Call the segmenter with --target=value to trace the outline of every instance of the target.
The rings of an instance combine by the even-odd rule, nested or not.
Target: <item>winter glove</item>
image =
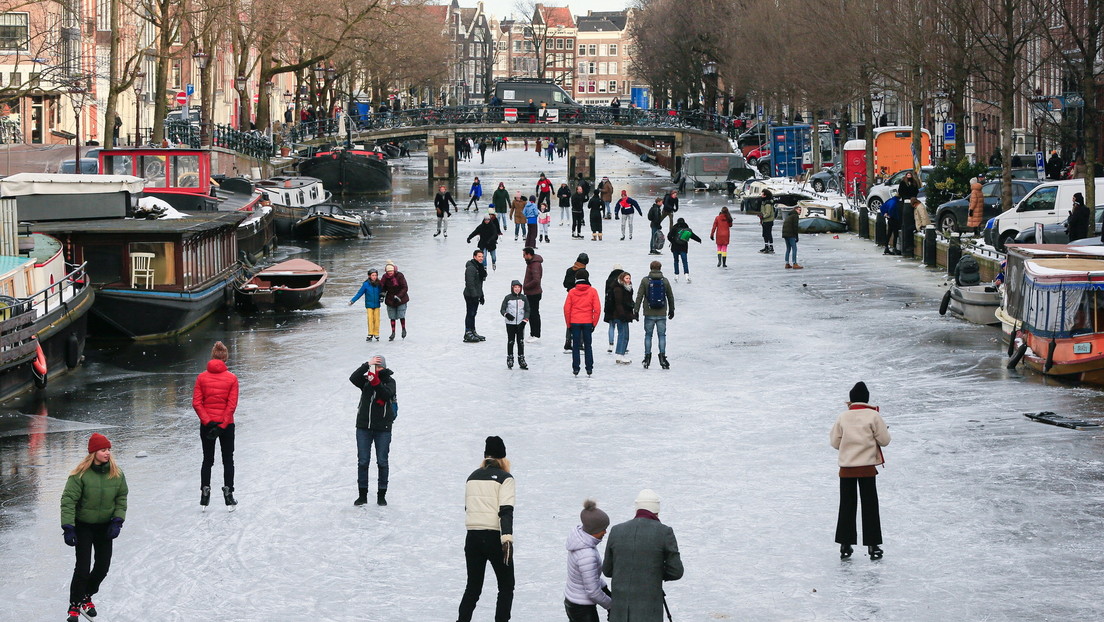
[[[673,310],[671,311],[670,311],[668,315],[668,319],[672,319],[673,321],[674,314]]]
[[[75,547],[77,543],[77,536],[74,525],[62,525],[64,541],[67,546]]]
[[[378,376],[375,372],[370,371],[365,374],[365,378],[368,380],[369,384],[373,386],[377,386],[380,384],[380,380]]]
[[[504,557],[504,562],[507,566],[511,564],[512,552],[512,541],[507,541],[502,543],[502,549]]]
[[[116,517],[111,519],[108,528],[108,534],[111,539],[116,539],[120,534],[124,519]]]
[[[205,438],[210,439],[217,439],[220,435],[222,430],[217,423],[212,422],[204,425],[204,434]]]
[[[478,301],[480,305],[484,305],[485,304],[485,300],[484,296],[480,296]]]
[[[509,321],[514,321],[515,317],[514,315],[510,313],[505,313],[505,318]]]

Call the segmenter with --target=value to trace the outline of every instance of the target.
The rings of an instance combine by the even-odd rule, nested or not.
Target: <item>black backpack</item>
[[[648,306],[653,309],[662,309],[666,307],[666,290],[663,278],[649,277],[647,293]]]

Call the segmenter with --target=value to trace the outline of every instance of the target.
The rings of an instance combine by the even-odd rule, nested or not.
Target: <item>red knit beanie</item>
[[[88,444],[88,453],[94,453],[103,449],[111,448],[111,442],[103,435],[95,432],[90,438]]]

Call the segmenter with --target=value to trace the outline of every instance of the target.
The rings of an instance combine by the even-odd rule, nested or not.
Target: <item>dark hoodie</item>
[[[467,242],[471,242],[472,238],[478,236],[478,248],[486,250],[496,250],[497,246],[497,241],[501,232],[497,220],[490,216],[486,216],[484,220],[471,232],[467,238]]]
[[[567,269],[563,283],[565,290],[570,291],[575,287],[576,277],[576,272],[582,269],[585,269],[590,260],[586,253],[580,253],[575,263]]]
[[[535,253],[530,259],[526,260],[526,267],[523,285],[523,292],[527,295],[533,295],[542,294],[541,282],[543,274],[543,257]]]
[[[688,241],[681,240],[680,235],[682,230],[690,231],[690,238],[701,244],[702,240],[697,235],[693,233],[685,222],[683,218],[679,218],[674,225],[668,235],[668,240],[670,243],[672,253],[688,252]]]

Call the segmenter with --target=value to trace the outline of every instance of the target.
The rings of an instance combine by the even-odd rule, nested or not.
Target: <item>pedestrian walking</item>
[[[496,575],[498,590],[494,622],[508,622],[511,615],[514,585],[513,540],[513,515],[515,500],[515,481],[510,472],[510,465],[503,440],[497,436],[489,436],[485,442],[484,458],[479,468],[472,472],[465,483],[465,524],[467,531],[464,549],[467,574],[465,589],[459,608],[458,622],[470,622],[483,587],[486,565],[490,564]]]
[[[661,262],[654,260],[650,263],[650,272],[637,291],[634,309],[634,318],[639,318],[643,306],[644,332],[644,353],[643,365],[645,369],[650,368],[653,331],[658,333],[658,358],[663,369],[669,369],[669,362],[666,356],[666,323],[668,319],[673,319],[675,306],[671,285],[661,272]]]
[[[1088,237],[1089,233],[1088,226],[1090,219],[1090,214],[1085,204],[1082,193],[1078,192],[1073,195],[1071,211],[1067,221],[1068,239],[1070,242]],[[1040,240],[1036,243],[1044,243],[1044,240]]]
[[[463,291],[466,307],[464,342],[468,343],[485,341],[485,337],[478,334],[475,328],[475,320],[478,309],[485,301],[483,290],[483,283],[488,275],[484,264],[484,252],[478,249],[473,252],[473,258],[466,263],[465,272],[465,286]]]
[[[785,245],[785,268],[799,270],[804,268],[797,261],[797,247],[799,235],[799,218],[801,207],[798,206],[793,208],[783,221],[782,231],[782,235]]]
[[[597,507],[595,500],[587,499],[580,514],[580,524],[573,529],[567,538],[568,564],[567,579],[564,595],[564,604],[569,622],[599,622],[597,606],[610,610],[611,600],[608,589],[602,576],[602,559],[597,547],[605,535],[610,522],[608,515]]]
[[[730,239],[730,229],[733,223],[733,220],[727,206],[723,206],[720,212],[713,222],[710,234],[710,239],[715,241],[717,249],[717,267],[727,267],[727,250]]]
[[[565,321],[571,332],[572,358],[573,375],[578,376],[580,369],[580,348],[583,352],[587,377],[593,373],[592,333],[601,318],[601,303],[597,291],[589,284],[589,273],[583,268],[575,273],[575,287],[569,291],[564,304]]]
[[[367,336],[366,341],[379,340],[380,316],[380,309],[382,298],[382,285],[376,269],[369,269],[366,281],[364,281],[354,297],[349,302],[350,306],[363,296],[367,317]]]
[[[671,250],[673,257],[675,280],[678,283],[679,275],[679,262],[681,260],[687,283],[691,283],[691,279],[688,266],[688,245],[690,240],[698,241],[699,245],[702,241],[690,228],[683,218],[679,218],[669,232],[667,237],[670,244]]]
[[[498,187],[492,195],[492,200],[497,219],[503,233],[507,232],[507,213],[509,208],[510,198],[508,191],[505,188],[504,183],[500,182]]]
[[[524,370],[528,369],[524,356],[524,337],[525,325],[529,319],[530,311],[529,302],[523,291],[523,284],[515,279],[511,284],[511,293],[506,296],[501,303],[500,314],[505,318],[507,337],[507,368],[512,370],[514,362],[513,354],[515,341],[517,342],[518,360],[520,369]]]
[[[984,222],[984,203],[983,186],[977,177],[974,177],[969,180],[970,186],[970,193],[968,201],[968,205],[967,228],[972,229],[975,236],[980,235],[980,228]]]
[[[613,99],[610,104],[613,122],[614,125],[620,125],[620,113],[621,103],[619,97],[615,95]]]
[[[607,312],[612,321],[610,326],[616,328],[617,336],[614,349],[616,363],[626,365],[631,364],[631,360],[626,355],[630,336],[629,325],[634,319],[634,292],[630,272],[621,272],[612,288],[607,306]]]
[[[543,242],[547,243],[551,242],[548,235],[551,221],[551,208],[549,205],[545,205],[540,208],[538,218],[538,236]]]
[[[772,192],[768,189],[764,189],[761,193],[761,199],[759,213],[759,217],[762,229],[762,235],[764,242],[764,247],[758,252],[768,254],[774,254],[773,241],[773,230],[775,218],[775,206]]]
[[[871,560],[883,558],[882,537],[876,484],[877,466],[885,463],[881,448],[887,446],[891,440],[888,428],[877,407],[869,404],[870,395],[866,384],[860,381],[851,389],[846,410],[839,415],[830,432],[830,445],[839,451],[840,500],[835,539],[840,546],[840,559],[849,559],[853,552],[853,545],[857,544],[856,513],[860,494],[862,505],[863,544],[867,547]]]
[[[515,241],[517,241],[520,233],[526,233],[526,228],[527,220],[524,214],[524,210],[527,202],[520,192],[516,190],[515,196],[511,203],[510,210],[510,216],[514,224],[514,229]]]
[[[666,605],[663,582],[681,579],[684,569],[673,529],[659,521],[661,498],[650,489],[643,489],[635,500],[636,513],[633,519],[612,527],[608,537],[602,574],[612,579],[612,589],[609,622],[661,622]]]
[[[482,196],[482,187],[479,179],[476,175],[469,191],[469,202],[464,211],[469,211],[474,204],[474,210],[479,211],[479,202]]]
[[[525,216],[527,227],[527,233],[525,242],[525,246],[536,247],[538,231],[538,221],[540,214],[540,210],[534,196],[530,196],[528,201],[523,210],[523,215]]]
[[[530,341],[540,340],[541,334],[541,318],[539,310],[543,291],[541,284],[543,273],[543,258],[535,253],[535,248],[525,247],[522,253],[526,266],[523,284],[523,292],[526,296],[529,303],[529,319]]]
[[[605,282],[604,290],[603,307],[604,310],[603,321],[609,324],[608,331],[608,346],[607,353],[612,353],[615,345],[615,328],[612,313],[613,309],[612,302],[613,289],[616,285],[618,279],[624,272],[622,265],[616,262],[613,266]]]
[[[447,220],[451,215],[449,204],[451,204],[453,209],[458,211],[458,206],[445,185],[441,185],[434,199],[434,206],[436,211],[437,221],[437,232],[433,235],[436,237],[442,234],[447,238],[447,231],[448,225]]]
[[[649,246],[649,255],[660,255],[664,239],[661,228],[663,219],[662,197],[657,197],[649,211],[647,217],[650,225]]]
[[[393,371],[387,367],[386,359],[381,355],[375,355],[356,369],[349,378],[350,382],[361,391],[356,420],[356,435],[358,462],[358,498],[353,502],[355,506],[366,505],[369,486],[369,472],[372,448],[375,447],[378,474],[377,495],[377,506],[387,506],[386,495],[388,489],[389,467],[388,463],[393,424],[397,416],[396,398],[397,394],[397,384],[393,377]]]
[[[631,241],[633,233],[633,215],[634,210],[639,215],[644,215],[638,202],[634,199],[629,197],[626,190],[622,190],[621,195],[617,203],[616,214],[621,221],[621,241],[625,241],[626,229],[626,225],[628,230],[628,237]]]
[[[560,210],[560,220],[559,225],[563,226],[565,220],[570,216],[571,195],[571,191],[566,183],[561,183],[560,187],[557,190],[557,194]]]
[[[575,287],[577,272],[585,269],[589,262],[589,256],[585,253],[580,253],[575,261],[571,266],[567,268],[563,282],[563,286],[568,293]],[[571,351],[571,331],[569,325],[565,332],[565,340],[564,351]]]
[[[572,235],[572,239],[584,239],[582,232],[584,220],[584,213],[587,197],[582,186],[577,186],[576,191],[571,197]]]
[[[603,234],[603,222],[604,210],[599,191],[595,190],[587,203],[590,219],[590,227],[592,235],[592,241],[601,241]]]
[[[401,322],[401,336],[404,340],[407,335],[406,311],[409,299],[407,282],[403,273],[399,272],[392,261],[387,261],[381,283],[391,329],[389,341],[394,341],[396,337],[396,321]]]
[[[679,202],[677,190],[671,190],[663,197],[663,214],[668,220],[669,226],[673,226],[674,219],[674,215],[679,209]]]
[[[237,502],[233,496],[235,471],[234,462],[235,428],[234,419],[239,393],[238,378],[227,368],[228,348],[220,341],[216,341],[212,348],[206,370],[198,375],[194,385],[192,402],[193,408],[200,420],[200,436],[203,457],[201,467],[201,491],[200,506],[209,505],[211,473],[214,462],[215,442],[219,442],[223,467],[223,495],[226,506],[236,506]]]
[[[605,211],[606,218],[610,218],[611,207],[613,199],[614,188],[608,177],[603,176],[602,180],[598,183],[597,187],[601,193],[601,197]]]
[[[87,454],[68,476],[61,498],[61,524],[65,544],[75,548],[75,563],[70,585],[68,616],[67,622],[78,622],[82,614],[93,618],[98,612],[91,598],[96,595],[110,568],[114,540],[119,536],[126,517],[128,488],[125,476],[112,455],[110,442],[103,434],[93,433],[88,441]]]
[[[496,251],[498,239],[501,234],[496,220],[493,214],[487,213],[480,224],[467,236],[466,242],[471,243],[472,238],[478,237],[478,248],[484,251],[483,265],[485,269],[487,265],[487,256],[489,255],[491,259],[491,269],[496,270],[497,259],[496,256]]]
[[[552,183],[547,178],[543,172],[540,175],[536,185],[536,195],[537,199],[536,203],[539,205],[546,204],[550,205],[550,199],[553,189]]]

